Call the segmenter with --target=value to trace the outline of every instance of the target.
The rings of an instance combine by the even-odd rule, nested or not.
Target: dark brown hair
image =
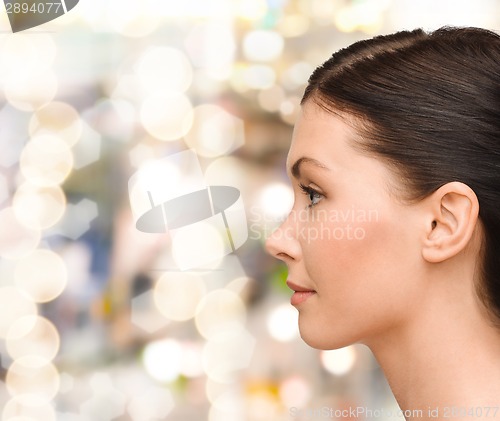
[[[331,112],[355,118],[362,149],[379,157],[395,168],[412,200],[421,200],[448,182],[460,181],[472,188],[478,197],[480,207],[479,216],[483,229],[481,280],[476,289],[478,294],[494,316],[492,320],[498,323],[500,319],[500,36],[486,29],[445,27],[430,33],[420,30],[404,31],[359,42],[339,51],[312,73],[301,103],[312,100]]]

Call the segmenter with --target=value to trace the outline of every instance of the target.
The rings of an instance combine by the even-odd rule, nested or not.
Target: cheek
[[[393,245],[397,236],[387,218],[381,218],[380,214],[375,212],[371,213],[359,211],[359,213],[345,214],[331,214],[329,220],[324,219],[310,224],[302,229],[307,231],[306,241],[302,241],[302,247],[305,265],[309,274],[315,277],[327,274],[333,279],[349,277],[356,273],[363,273],[374,269],[374,266],[386,265]]]
[[[318,300],[314,313],[325,323],[335,326],[335,338],[342,338],[343,334],[338,329],[346,331],[350,339],[354,341],[378,331],[402,316],[410,304],[412,283],[407,279],[408,267],[411,263],[411,237],[394,225],[392,219],[379,214],[377,218],[345,221],[341,223],[317,223],[309,227],[311,231],[323,234],[303,245],[303,254],[305,267],[318,292]]]
[[[324,236],[303,245],[303,257],[307,272],[318,292],[316,299],[309,307],[304,306],[300,313],[299,324],[302,337],[308,344],[316,348],[327,349],[338,348],[354,343],[367,341],[371,337],[380,333],[402,320],[411,305],[414,295],[410,290],[411,281],[405,278],[407,263],[402,253],[405,249],[404,238],[392,228],[392,224],[387,221],[378,220],[346,224],[334,224],[329,227],[332,232],[336,229],[337,237],[327,237],[325,227]],[[402,282],[407,284],[406,288],[401,288]]]

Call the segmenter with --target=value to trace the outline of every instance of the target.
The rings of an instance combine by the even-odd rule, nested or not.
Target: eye
[[[312,187],[301,184],[299,184],[300,187],[304,194],[308,196],[310,203],[307,208],[311,208],[319,203],[319,202],[324,196]]]

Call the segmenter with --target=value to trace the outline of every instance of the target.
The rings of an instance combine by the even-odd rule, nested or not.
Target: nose
[[[270,254],[276,258],[283,261],[287,264],[300,259],[301,251],[300,244],[297,237],[298,227],[296,221],[292,221],[290,214],[287,219],[276,229],[271,234],[266,241],[265,245],[268,252]]]

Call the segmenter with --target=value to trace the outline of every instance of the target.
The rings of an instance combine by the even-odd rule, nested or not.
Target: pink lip
[[[292,282],[287,280],[287,286],[294,291],[295,291],[291,298],[291,305],[295,306],[305,301],[312,296],[316,294],[316,291],[308,288],[297,285]]]

